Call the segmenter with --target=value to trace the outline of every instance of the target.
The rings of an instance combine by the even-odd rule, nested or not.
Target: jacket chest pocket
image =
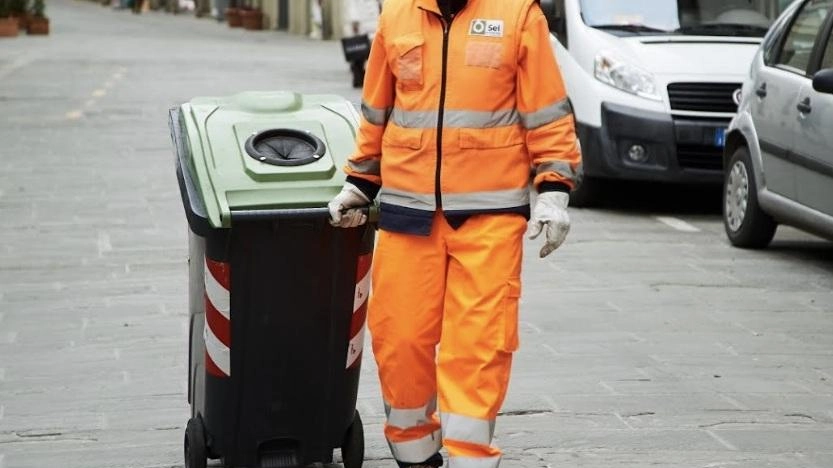
[[[393,42],[393,49],[394,62],[392,67],[397,80],[397,85],[400,89],[407,90],[416,90],[421,89],[424,85],[424,39],[421,34],[410,34],[395,39]]]

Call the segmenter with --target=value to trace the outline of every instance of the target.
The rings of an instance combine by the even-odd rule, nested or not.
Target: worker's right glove
[[[567,209],[569,202],[569,193],[553,191],[538,194],[531,216],[531,226],[532,232],[529,238],[534,239],[538,237],[542,231],[546,230],[546,241],[539,253],[542,259],[558,248],[564,241],[570,229],[570,221]]]
[[[349,228],[355,227],[363,224],[367,221],[367,217],[359,207],[367,206],[370,202],[369,198],[354,185],[350,183],[345,183],[340,193],[329,202],[328,207],[330,214],[330,224],[336,227]],[[348,210],[345,212],[341,211]]]

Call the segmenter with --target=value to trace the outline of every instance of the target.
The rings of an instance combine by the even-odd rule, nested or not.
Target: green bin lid
[[[188,152],[187,163],[196,187],[203,199],[210,224],[216,228],[231,226],[231,213],[236,210],[245,210],[323,207],[342,187],[345,176],[342,168],[354,148],[359,116],[352,104],[342,97],[333,95],[306,95],[290,92],[248,92],[226,97],[198,97],[180,107],[180,123]]]

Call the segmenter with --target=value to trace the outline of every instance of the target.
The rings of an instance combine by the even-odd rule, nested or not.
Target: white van
[[[541,5],[549,21],[553,45],[574,110],[583,152],[583,164],[570,200],[575,207],[595,204],[602,194],[606,179],[643,180],[679,183],[720,183],[723,177],[723,150],[726,129],[738,106],[742,83],[749,71],[752,59],[769,27],[792,0],[542,0]]]

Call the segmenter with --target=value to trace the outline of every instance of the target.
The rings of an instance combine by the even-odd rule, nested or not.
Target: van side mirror
[[[833,68],[829,68],[818,71],[813,78],[813,87],[815,91],[828,94],[833,94]]]

